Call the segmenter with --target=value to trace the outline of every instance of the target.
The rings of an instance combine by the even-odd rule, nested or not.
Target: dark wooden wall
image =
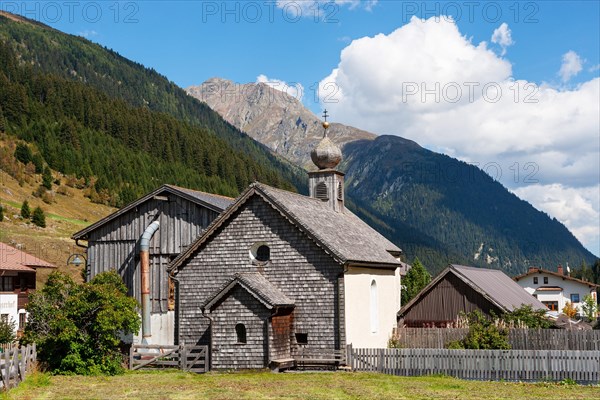
[[[478,310],[489,316],[492,311],[497,315],[500,315],[500,310],[483,296],[452,273],[449,273],[427,292],[421,298],[418,302],[403,315],[400,322],[409,327],[417,327],[434,326],[443,327],[450,323],[454,322],[461,311],[467,313],[476,310]]]
[[[267,332],[268,320],[271,313],[264,305],[244,289],[237,285],[229,294],[210,314],[213,319],[213,347],[211,352],[213,369],[230,368],[249,369],[266,367],[268,362],[268,339]],[[239,323],[244,324],[246,331],[246,344],[237,343],[237,335],[235,327]]]
[[[212,238],[181,266],[177,277],[179,281],[179,343],[208,345],[210,341],[207,319],[202,316],[201,305],[207,298],[239,272],[260,272],[295,303],[294,318],[294,333],[308,333],[308,348],[330,350],[342,348],[345,344],[342,319],[344,305],[340,290],[343,268],[324,251],[256,194],[246,202]],[[254,243],[263,241],[271,248],[271,261],[264,266],[252,265],[249,256],[249,250]],[[296,348],[295,339],[292,339],[292,352]]]
[[[88,248],[88,279],[92,278],[98,273],[116,269],[123,278],[130,294],[140,301],[139,240],[145,229],[155,220],[160,221],[160,228],[153,236],[150,246],[151,292],[152,313],[160,313],[168,311],[169,282],[166,268],[169,262],[196,238],[216,217],[218,213],[172,193],[165,192],[160,195],[168,197],[169,201],[154,199],[149,200],[89,233]]]

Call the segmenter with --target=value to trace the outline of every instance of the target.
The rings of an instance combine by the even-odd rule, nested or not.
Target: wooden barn
[[[499,316],[523,305],[530,305],[535,309],[547,309],[542,303],[528,293],[502,271],[457,265],[450,265],[437,276],[420,292],[412,300],[402,307],[398,314],[398,327],[445,327],[455,322],[459,314],[478,310],[487,315]]]
[[[175,306],[174,285],[167,273],[167,265],[203,232],[210,223],[233,201],[229,198],[170,185],[164,185],[90,226],[74,234],[72,238],[77,241],[87,241],[87,258],[86,271],[88,280],[99,273],[110,270],[117,270],[123,278],[131,296],[142,302],[141,296],[140,245],[142,234],[154,222],[158,222],[158,229],[149,241],[149,297],[151,313],[151,331],[153,343],[173,344],[174,330],[174,310]]]
[[[253,184],[211,224],[201,237],[172,262],[170,271],[178,282],[177,343],[210,346],[212,368],[261,368],[311,352],[326,355],[338,354],[349,343],[363,347],[385,347],[396,325],[396,316],[400,301],[400,249],[348,210],[344,204],[344,175],[334,169],[342,157],[339,150],[326,136],[311,155],[319,170],[309,173],[310,196],[304,196],[257,183]]]

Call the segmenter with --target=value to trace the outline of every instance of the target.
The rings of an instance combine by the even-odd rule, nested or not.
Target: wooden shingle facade
[[[151,239],[150,246],[150,288],[151,310],[154,315],[164,315],[174,310],[174,284],[169,278],[167,271],[168,264],[202,233],[205,228],[231,203],[232,199],[169,185],[163,185],[152,192],[72,236],[75,241],[87,241],[87,260],[86,271],[88,280],[99,273],[115,269],[122,277],[128,289],[128,294],[140,301],[140,238],[146,228],[154,221],[159,221],[160,227]],[[171,326],[171,332],[165,336],[173,338],[174,332]],[[159,326],[153,331],[164,330],[164,326]]]

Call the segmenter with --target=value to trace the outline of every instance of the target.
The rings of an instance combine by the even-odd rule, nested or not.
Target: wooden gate
[[[177,368],[187,372],[203,373],[208,371],[209,366],[208,359],[208,351],[207,346],[202,346],[182,345],[178,346],[160,345],[132,345],[130,352],[130,370],[149,370],[165,368]]]

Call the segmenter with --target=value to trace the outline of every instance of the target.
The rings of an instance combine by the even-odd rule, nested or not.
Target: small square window
[[[544,284],[548,284],[548,277],[544,277]]]
[[[538,277],[533,277],[533,284],[538,284]]]
[[[572,293],[570,296],[571,303],[578,303],[580,302],[580,298],[579,293]]]
[[[301,345],[305,345],[308,344],[308,334],[306,333],[296,333],[295,335],[297,344]]]

